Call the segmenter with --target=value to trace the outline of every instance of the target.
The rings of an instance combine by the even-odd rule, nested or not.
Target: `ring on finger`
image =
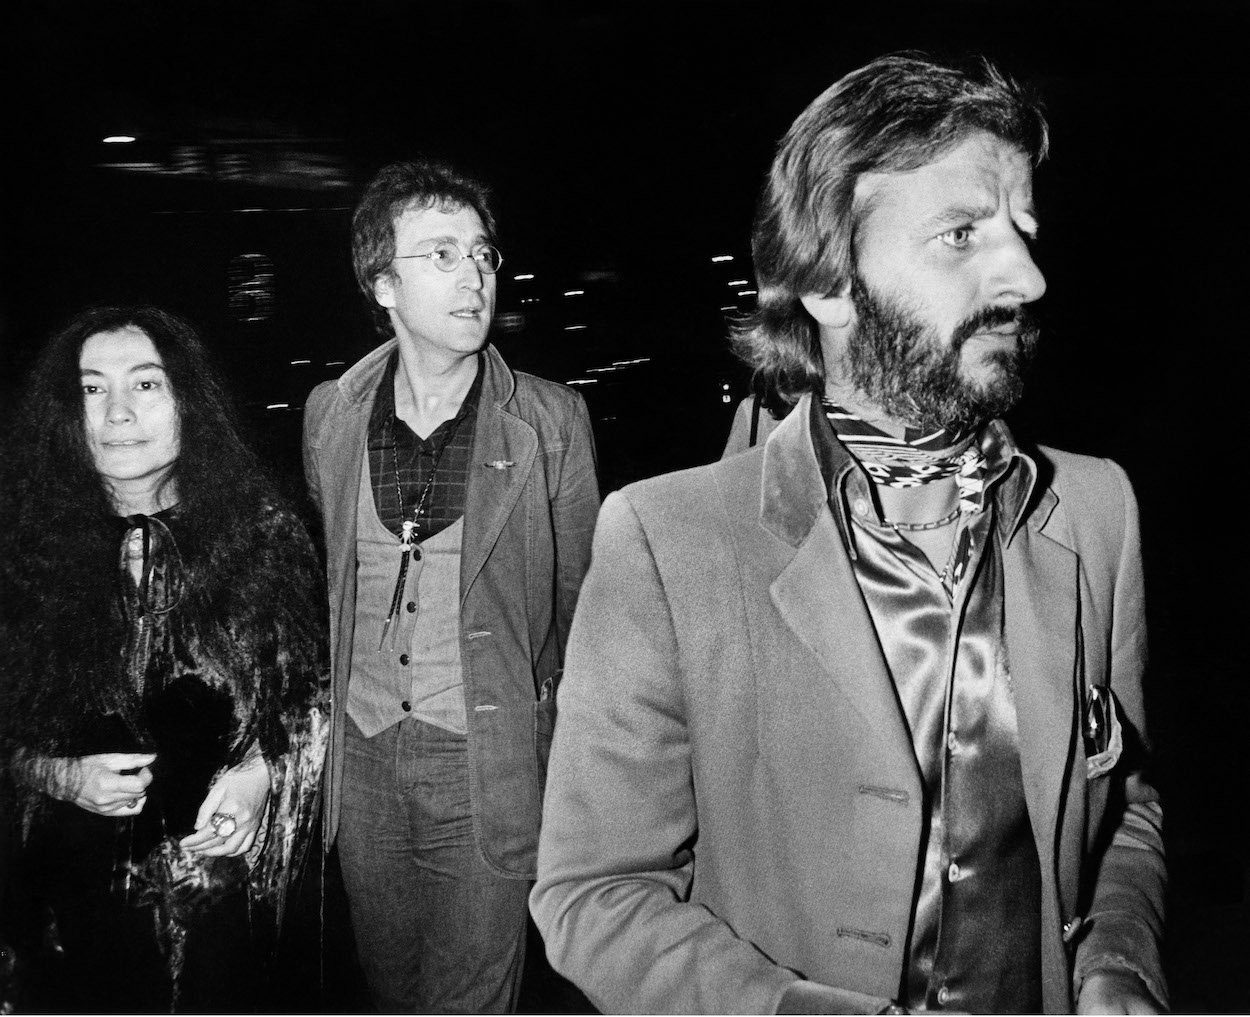
[[[213,814],[210,819],[210,824],[218,836],[223,839],[227,839],[235,833],[237,829],[237,821],[235,816],[231,814],[218,812]]]

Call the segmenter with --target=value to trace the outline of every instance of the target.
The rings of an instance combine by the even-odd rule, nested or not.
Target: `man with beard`
[[[1035,102],[985,62],[965,69],[906,55],[881,58],[841,79],[800,115],[781,144],[762,197],[753,237],[760,306],[737,340],[770,404],[794,407],[763,444],[713,465],[630,486],[604,503],[567,657],[532,907],[553,963],[605,1011],[696,1012],[1155,1012],[1167,1002],[1158,956],[1165,877],[1157,792],[1144,780],[1144,611],[1136,506],[1124,473],[1112,462],[1019,445],[998,416],[1015,402],[1037,333],[1028,309],[1046,287],[1029,249],[1037,228],[1031,173],[1046,151],[1047,127]]]

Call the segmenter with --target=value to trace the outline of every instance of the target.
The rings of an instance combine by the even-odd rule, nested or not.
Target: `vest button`
[[[408,654],[405,653],[400,655],[399,660],[400,664],[404,666],[408,665],[410,659]]]
[[[411,706],[409,701],[406,700],[401,702],[401,708],[406,712],[411,712]]]
[[[410,613],[416,613],[417,605],[413,602],[409,601],[406,605],[406,610]]]
[[[962,873],[960,867],[957,863],[952,862],[948,869],[948,880],[953,883],[958,881],[961,877]]]

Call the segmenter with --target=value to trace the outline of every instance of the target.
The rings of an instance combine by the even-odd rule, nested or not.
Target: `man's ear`
[[[839,292],[832,295],[808,294],[799,298],[802,305],[823,329],[844,329],[850,325],[854,317],[854,305],[850,295],[851,284],[848,280]]]
[[[398,304],[394,290],[400,283],[396,274],[389,269],[375,277],[372,287],[374,296],[378,304],[384,308],[393,308]]]

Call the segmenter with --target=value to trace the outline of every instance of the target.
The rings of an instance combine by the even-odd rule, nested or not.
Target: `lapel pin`
[[[498,470],[502,470],[510,468],[515,465],[514,461],[508,460],[496,460],[483,463],[486,468]]]

